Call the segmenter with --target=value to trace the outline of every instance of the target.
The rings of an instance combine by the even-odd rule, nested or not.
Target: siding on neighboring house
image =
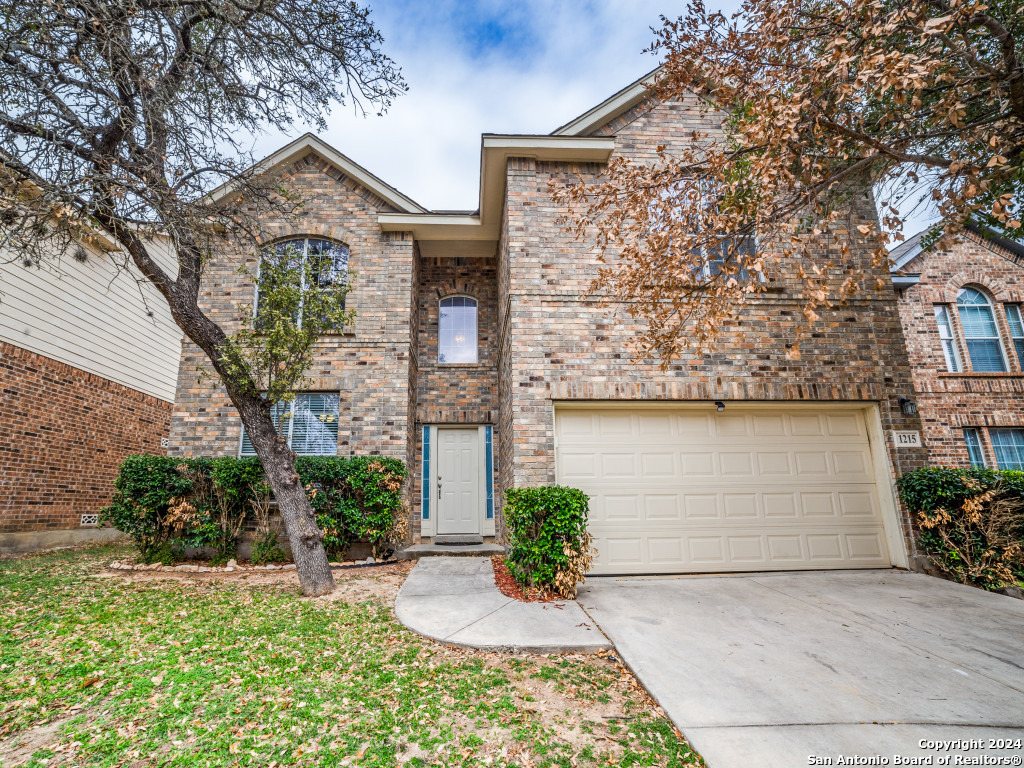
[[[132,268],[119,268],[118,254],[82,246],[38,267],[24,265],[15,253],[0,258],[0,542],[0,550],[21,550],[68,544],[109,534],[95,529],[95,516],[110,500],[119,462],[129,453],[164,453],[161,443],[168,436],[181,336],[161,295]],[[164,240],[152,243],[157,259],[173,275],[176,263]]]
[[[899,307],[923,429],[923,436],[932,464],[970,467],[971,462],[963,429],[977,428],[986,462],[990,467],[996,465],[989,428],[1024,428],[1024,372],[1011,342],[1005,305],[1024,303],[1024,258],[969,230],[960,241],[947,250],[923,252],[904,265],[901,271],[921,276],[918,284],[899,292]],[[966,285],[980,288],[990,299],[1008,367],[1006,373],[977,373],[971,368],[956,307],[957,292]],[[948,371],[943,352],[934,308],[938,303],[947,305],[955,342],[962,368],[960,373]]]
[[[0,340],[169,402],[174,400],[181,332],[172,319],[165,299],[134,269],[118,269],[119,255],[82,247],[86,260],[80,263],[71,253],[37,267],[26,267],[12,253],[0,256]],[[174,274],[174,262],[165,243],[154,240],[153,247],[164,267]]]

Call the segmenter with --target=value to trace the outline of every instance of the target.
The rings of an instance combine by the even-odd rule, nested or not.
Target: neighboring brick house
[[[546,136],[483,135],[479,210],[468,212],[429,212],[310,134],[296,140],[264,161],[284,182],[310,198],[298,223],[266,222],[276,241],[297,240],[306,252],[329,253],[334,264],[357,275],[347,304],[356,311],[355,325],[323,339],[311,374],[315,383],[295,404],[288,437],[297,452],[391,455],[407,461],[412,474],[409,496],[415,542],[502,538],[502,494],[508,487],[558,483],[579,487],[591,496],[591,526],[599,552],[598,573],[625,573],[907,566],[912,555],[906,518],[898,509],[892,478],[925,462],[924,449],[894,446],[893,431],[919,431],[919,421],[899,406],[914,393],[894,294],[874,291],[824,316],[791,355],[800,308],[796,267],[780,270],[723,333],[721,351],[706,357],[685,356],[663,370],[658,361],[631,361],[629,345],[639,326],[586,293],[597,266],[593,245],[565,234],[547,186],[552,179],[595,178],[613,155],[653,159],[660,145],[679,146],[695,127],[714,130],[714,117],[697,115],[687,104],[652,102],[640,80],[567,125]],[[239,420],[220,387],[196,381],[202,353],[185,343],[170,438],[172,455],[236,455],[247,451]],[[225,253],[209,265],[203,294],[207,310],[230,329],[242,319],[239,307],[254,302],[254,286],[237,271],[242,262],[254,269],[258,255]],[[877,217],[870,191],[854,194],[848,219],[850,230]],[[869,269],[870,257],[850,239],[854,257]]]
[[[976,227],[970,227],[959,241],[948,250],[922,249],[922,232],[904,242],[891,253],[900,313],[913,374],[916,397],[931,464],[956,466],[986,466],[1004,469],[1024,469],[1024,323],[1021,316],[1024,299],[1024,245],[1000,238],[983,236]]]
[[[169,427],[181,334],[159,294],[131,271],[119,268],[114,243],[96,237],[91,245],[79,245],[56,261],[39,266],[27,265],[14,254],[0,254],[0,552],[28,550],[114,537],[117,531],[96,528],[96,515],[110,500],[119,463],[128,453],[164,453]],[[174,267],[168,251],[158,245],[161,260]]]

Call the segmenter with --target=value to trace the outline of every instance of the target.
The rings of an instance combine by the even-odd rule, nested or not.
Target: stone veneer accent
[[[966,426],[979,428],[984,454],[990,466],[996,466],[987,427],[1024,427],[1024,372],[1012,346],[1003,304],[1024,302],[1024,259],[972,232],[967,232],[962,239],[948,250],[923,253],[904,266],[903,272],[920,274],[920,283],[900,292],[898,301],[924,435],[932,464],[970,467],[970,461],[962,431]],[[972,373],[955,305],[957,291],[967,285],[979,287],[990,297],[1009,365],[1009,373]],[[934,315],[934,304],[948,304],[964,372],[948,373]]]
[[[74,367],[0,341],[0,421],[3,436],[0,442],[0,533],[80,529],[82,514],[96,514],[109,503],[119,464],[126,455],[136,453],[162,454],[161,439],[167,437],[172,404]]]

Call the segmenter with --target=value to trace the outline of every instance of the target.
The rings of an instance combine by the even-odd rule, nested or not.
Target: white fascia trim
[[[499,233],[504,195],[507,160],[512,157],[527,157],[544,161],[607,162],[615,146],[614,137],[579,137],[500,135],[486,134],[482,136],[479,210],[479,214],[400,214],[386,213],[378,215],[378,221],[383,231],[409,231],[418,240],[467,240],[496,241]]]
[[[374,175],[313,134],[306,133],[267,157],[255,166],[260,172],[268,172],[310,151],[314,152],[365,187],[399,210],[410,213],[425,213],[426,209]],[[234,181],[229,181],[209,194],[213,201],[220,200],[234,189],[235,185]]]
[[[566,124],[552,131],[553,136],[579,135],[587,133],[603,125],[641,101],[646,95],[661,70],[661,66],[646,74],[630,85],[610,97],[600,104]]]

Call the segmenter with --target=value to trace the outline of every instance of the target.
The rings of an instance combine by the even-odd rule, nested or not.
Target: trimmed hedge
[[[223,457],[215,459],[131,455],[121,463],[112,503],[101,512],[101,523],[117,528],[132,539],[143,562],[171,562],[181,557],[186,547],[211,547],[217,560],[224,561],[234,555],[241,532],[253,520],[258,530],[253,552],[265,563],[283,559],[269,523],[270,490],[258,458]],[[385,556],[404,539],[409,527],[400,492],[408,470],[400,459],[381,457],[334,457],[306,456],[295,459],[296,471],[308,494],[330,555],[341,556],[354,541],[371,543],[375,556]]]
[[[560,486],[507,489],[504,510],[508,542],[506,560],[510,571],[519,582],[568,598],[575,597],[578,583],[582,582],[593,561],[592,539],[587,530],[589,499],[581,490]]]
[[[993,589],[1024,583],[1024,472],[980,468],[927,467],[905,474],[897,481],[900,497],[911,513],[918,529],[917,542],[942,572],[962,582]]]

